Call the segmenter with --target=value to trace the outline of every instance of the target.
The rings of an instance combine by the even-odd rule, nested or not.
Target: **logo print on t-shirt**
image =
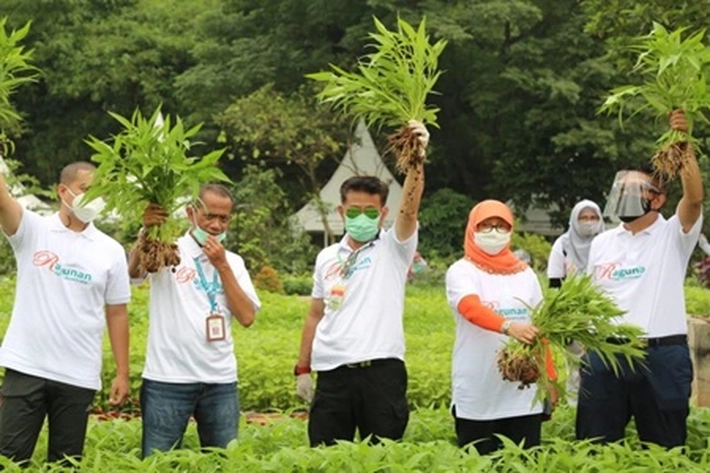
[[[50,272],[63,279],[68,281],[77,282],[83,284],[89,284],[92,280],[92,274],[77,268],[61,264],[59,260],[59,256],[52,252],[47,250],[39,250],[33,256],[33,265],[40,267],[47,267]]]
[[[486,307],[496,312],[496,313],[509,319],[525,319],[528,313],[528,309],[524,307],[501,307],[500,302],[496,301],[482,301],[481,304]]]
[[[205,292],[200,281],[196,269],[186,266],[182,266],[176,271],[175,276],[175,281],[179,284],[184,284],[192,282],[193,286],[199,291]],[[221,294],[224,293],[223,287],[220,281],[218,281],[217,293]]]
[[[602,280],[621,281],[637,279],[641,277],[645,273],[646,269],[644,266],[638,266],[624,267],[619,263],[606,263],[608,264],[595,265],[595,280]]]
[[[175,273],[175,278],[177,283],[182,284],[192,281],[196,278],[196,271],[195,269],[183,266]]]

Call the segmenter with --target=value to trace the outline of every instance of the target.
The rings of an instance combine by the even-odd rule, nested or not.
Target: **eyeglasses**
[[[481,233],[491,233],[495,229],[499,233],[507,233],[511,231],[511,227],[506,223],[499,223],[495,225],[486,223],[480,223],[478,227],[477,231]]]
[[[373,220],[379,217],[380,211],[379,209],[373,206],[362,207],[352,206],[346,209],[345,213],[346,217],[351,219],[356,218],[360,215],[364,213],[366,217]]]

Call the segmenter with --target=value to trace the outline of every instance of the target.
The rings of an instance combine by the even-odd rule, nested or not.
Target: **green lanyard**
[[[374,245],[374,241],[370,241],[370,242],[358,249],[350,253],[347,259],[343,261],[340,254],[340,251],[338,251],[337,256],[340,267],[343,275],[343,279],[346,280],[350,278],[354,273],[356,268],[355,267],[356,262],[359,255],[365,249]]]

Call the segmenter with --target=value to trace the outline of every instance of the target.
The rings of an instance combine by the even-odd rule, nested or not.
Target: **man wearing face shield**
[[[142,414],[142,456],[146,457],[156,451],[166,451],[181,446],[184,433],[191,417],[195,419],[201,446],[225,448],[229,442],[237,438],[240,414],[237,381],[237,366],[232,335],[233,320],[248,328],[253,322],[260,303],[242,257],[224,248],[223,243],[232,215],[233,198],[228,188],[218,184],[206,184],[201,187],[198,200],[186,208],[190,229],[176,241],[181,262],[175,268],[164,268],[153,274],[141,274],[135,249],[130,254],[129,273],[135,284],[150,278],[149,331],[145,366],[143,372],[140,398]],[[143,215],[144,228],[164,223],[168,216],[161,207],[150,203]]]
[[[593,353],[586,355],[586,364],[582,371],[576,423],[577,438],[582,439],[598,438],[606,442],[623,438],[626,425],[633,415],[640,440],[669,448],[685,444],[687,434],[686,421],[688,416],[692,369],[687,341],[687,328],[683,284],[689,259],[698,238],[702,224],[703,191],[701,174],[692,149],[688,143],[688,156],[680,175],[683,194],[673,216],[667,220],[659,213],[666,201],[665,187],[651,172],[644,170],[620,171],[616,176],[605,210],[605,215],[623,222],[619,226],[596,237],[590,248],[588,270],[596,284],[604,290],[625,313],[620,321],[640,326],[646,334],[647,351],[645,361],[632,369],[622,360],[623,371],[617,376]],[[684,113],[677,111],[670,116],[671,128],[687,132]],[[608,340],[612,343],[623,343],[623,340]]]
[[[0,399],[0,453],[18,462],[27,462],[31,457],[45,417],[49,425],[48,461],[63,460],[65,456],[78,458],[82,453],[89,411],[96,391],[101,387],[102,339],[107,326],[118,374],[112,384],[109,402],[113,405],[121,405],[130,394],[127,304],[130,298],[125,252],[120,244],[96,228],[92,222],[103,207],[101,199],[84,203],[83,194],[91,184],[95,167],[90,163],[78,162],[66,166],[61,172],[57,190],[61,203],[57,213],[44,218],[22,207],[9,193],[4,177],[0,173],[0,225],[15,254],[18,270],[15,300],[12,317],[0,350],[0,364],[6,368]]]

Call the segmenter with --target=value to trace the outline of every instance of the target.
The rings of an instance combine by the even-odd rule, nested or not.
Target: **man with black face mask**
[[[575,432],[579,439],[599,438],[603,443],[622,439],[629,420],[634,417],[640,440],[655,443],[668,448],[682,445],[686,442],[692,369],[687,342],[687,329],[683,285],[688,262],[701,231],[703,191],[701,174],[692,147],[688,143],[686,160],[680,174],[683,195],[672,217],[667,220],[659,213],[666,201],[665,186],[647,170],[620,171],[617,175],[604,212],[605,216],[622,220],[621,225],[596,237],[591,246],[587,272],[625,313],[621,318],[623,322],[639,325],[646,333],[647,353],[644,362],[632,368],[621,358],[622,371],[616,376],[593,352],[587,355],[582,373]],[[670,115],[671,128],[688,132],[685,117],[680,110]],[[622,344],[624,340],[609,340]]]

